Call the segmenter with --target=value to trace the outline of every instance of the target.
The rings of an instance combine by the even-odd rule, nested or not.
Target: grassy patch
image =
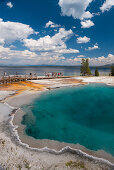
[[[73,168],[77,168],[86,170],[86,168],[84,164],[84,162],[80,161],[81,162],[76,162],[70,161],[65,164],[67,167]]]
[[[29,170],[31,167],[30,168],[30,163],[26,160],[24,160],[24,162],[25,168]]]

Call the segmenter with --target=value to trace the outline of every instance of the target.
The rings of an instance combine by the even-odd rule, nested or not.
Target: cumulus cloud
[[[25,46],[29,48],[30,50],[34,51],[38,51],[41,52],[39,51],[43,52],[41,51],[47,52],[62,53],[77,53],[80,51],[73,49],[67,49],[67,47],[65,43],[68,38],[69,40],[69,36],[70,38],[73,34],[72,30],[68,30],[68,31],[63,28],[60,28],[58,33],[57,33],[53,36],[52,37],[48,35],[44,37],[39,38],[38,40],[30,39],[24,39],[23,41]]]
[[[7,47],[0,46],[0,63],[3,64],[8,65],[8,64],[21,65],[27,65],[27,64],[31,65],[48,64],[52,64],[69,65],[80,65],[82,60],[82,58],[87,58],[87,57],[83,55],[79,55],[76,57],[72,58],[66,58],[60,54],[59,53],[55,54],[50,52],[42,52],[39,54],[32,52],[28,50],[20,51],[16,50],[12,50],[9,48],[5,48]],[[107,57],[102,56],[97,58],[98,57],[89,58],[90,65],[96,66],[100,65],[104,65],[114,63],[114,55],[109,53]]]
[[[97,57],[92,58],[88,58],[89,59],[89,62],[91,66],[99,66],[103,65],[110,64],[114,63],[114,55],[110,54],[109,53],[107,57],[102,56],[97,58]],[[70,65],[80,65],[82,60],[82,56],[83,58],[87,58],[88,57],[86,57],[82,55],[78,56],[74,58],[69,58],[65,60],[65,64],[66,63]]]
[[[100,8],[102,12],[110,10],[114,5],[114,0],[106,0]]]
[[[85,50],[89,51],[97,49],[99,49],[98,44],[96,44],[92,47],[89,47],[86,49]]]
[[[72,53],[76,54],[74,53],[79,53],[79,50],[74,49],[70,48],[71,49],[62,49],[58,51],[55,50],[55,52],[63,54],[74,54]]]
[[[89,38],[85,36],[83,37],[78,37],[77,39],[77,43],[86,43],[90,41],[90,38]]]
[[[93,13],[92,15],[89,11],[86,11],[82,16],[81,20],[82,19],[88,19],[93,17]]]
[[[114,55],[110,54],[109,53],[107,57],[102,56],[97,58],[91,58],[90,60],[90,64],[93,65],[103,65],[110,64],[114,63]]]
[[[21,40],[26,38],[30,35],[34,33],[35,33],[33,29],[28,25],[16,22],[9,22],[11,21],[4,22],[1,18],[0,21],[0,39],[2,39],[2,41],[7,42],[12,42],[16,40]]]
[[[85,58],[85,56],[83,55],[80,55],[76,57],[80,58]]]
[[[61,8],[62,15],[71,16],[76,19],[76,18],[78,19],[87,18],[91,18],[92,16],[92,14],[88,11],[86,11],[86,10],[89,5],[93,0],[59,0],[59,5]]]
[[[48,35],[37,40],[31,39],[23,39],[23,40],[25,47],[27,47],[31,50],[26,50],[22,51],[16,50],[15,49],[13,45],[11,45],[8,47],[7,48],[2,45],[3,41],[4,42],[1,38],[0,51],[0,63],[3,64],[11,64],[20,65],[31,64],[29,65],[38,64],[61,64],[65,59],[66,58],[62,55],[65,54],[74,54],[79,53],[79,50],[74,49],[70,48],[68,50],[66,43],[67,39],[69,39],[73,34],[72,30],[65,30],[64,28],[60,28],[58,32],[53,36],[52,37]]]
[[[72,26],[73,29],[76,29],[76,26]]]
[[[8,46],[11,48],[16,48],[16,46],[12,45]]]
[[[32,52],[28,50],[20,51],[16,50],[12,50],[9,48],[5,48],[7,47],[0,46],[0,63],[6,65],[14,64],[15,65],[27,65],[27,64],[31,65],[48,64],[56,64],[58,62],[62,63],[61,62],[66,58],[63,56],[60,55],[62,54],[54,55],[53,57],[53,54],[48,52],[43,52],[40,54],[38,54],[34,52]]]
[[[13,4],[11,2],[7,2],[6,5],[10,8],[14,7],[13,6]]]
[[[49,21],[48,21],[45,26],[45,28],[51,27],[52,28],[56,28],[62,26],[54,23],[55,22]]]
[[[14,57],[14,58],[19,57],[19,58],[28,57],[32,57],[32,58],[36,56],[36,54],[35,53],[28,50],[20,51],[16,50],[12,50],[9,48],[5,48],[7,47],[0,46],[0,58],[4,59],[5,56],[5,59],[7,55],[8,59]]]
[[[81,26],[82,24],[81,28],[89,28],[95,25],[94,24],[91,20],[84,20],[86,21],[81,21]]]
[[[12,50],[9,48],[5,48],[7,47],[0,46],[0,63],[2,64],[9,65],[7,64],[12,64],[12,63],[16,65],[18,64],[25,65],[23,64],[27,64],[30,63],[28,62],[37,58],[37,54],[28,50],[20,51],[16,50]]]
[[[2,38],[0,38],[0,45],[4,45],[5,43],[4,39]]]

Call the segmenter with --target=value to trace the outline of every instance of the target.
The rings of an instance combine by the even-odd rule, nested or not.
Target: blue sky
[[[90,65],[103,65],[107,64],[114,63],[114,0],[49,0],[13,0],[9,1],[5,0],[0,0],[0,65],[39,65],[43,64],[52,65],[80,65],[82,58],[89,58],[90,62]]]

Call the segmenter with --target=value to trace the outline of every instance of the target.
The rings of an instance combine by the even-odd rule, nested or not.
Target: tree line
[[[89,59],[85,59],[83,58],[81,63],[81,67],[80,70],[81,76],[91,76],[92,75],[91,70],[89,66]],[[114,76],[114,66],[111,66],[111,71],[109,75]],[[99,72],[97,67],[95,70],[95,76],[99,76]]]

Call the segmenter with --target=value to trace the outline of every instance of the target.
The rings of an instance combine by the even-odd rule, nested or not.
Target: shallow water
[[[23,110],[27,113],[23,116],[22,124],[26,125],[26,134],[33,137],[37,139],[48,139],[66,142],[69,143],[74,143],[74,144],[78,143],[84,146],[89,149],[94,150],[98,150],[102,149],[114,155],[114,87],[110,87],[105,85],[97,84],[90,84],[92,85],[78,86],[80,87],[64,88],[50,91],[43,93],[40,97],[36,99],[29,105],[23,106]]]

